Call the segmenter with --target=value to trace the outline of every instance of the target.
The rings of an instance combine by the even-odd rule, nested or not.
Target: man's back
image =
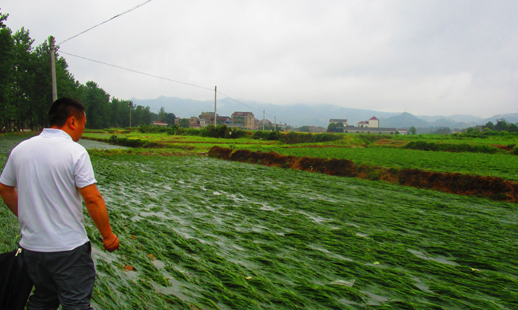
[[[12,151],[1,182],[18,188],[19,200],[18,216],[22,227],[22,240],[20,244],[24,248],[34,251],[51,252],[72,250],[88,241],[83,225],[83,217],[80,192],[76,188],[96,183],[88,154],[82,146],[72,141],[69,135],[60,129],[45,129],[40,135],[23,142]]]

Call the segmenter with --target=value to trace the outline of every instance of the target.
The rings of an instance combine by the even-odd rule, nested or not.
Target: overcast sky
[[[243,102],[252,101],[282,105],[302,103],[315,105],[325,103],[348,107],[393,112],[407,112],[417,115],[443,115],[464,114],[487,117],[502,113],[516,113],[518,108],[518,0],[451,0],[439,1],[417,0],[356,1],[304,0],[219,1],[199,0],[184,1],[154,0],[137,9],[60,45],[61,51],[170,79],[214,89]],[[146,0],[91,0],[87,1],[55,0],[3,0],[0,6],[1,12],[10,14],[7,24],[14,32],[25,26],[38,46],[51,34],[59,43],[91,27],[140,4]],[[152,99],[162,95],[200,100],[214,100],[213,91],[163,80],[118,69],[67,55],[61,54],[68,62],[70,71],[81,84],[93,80],[108,93],[120,99]]]

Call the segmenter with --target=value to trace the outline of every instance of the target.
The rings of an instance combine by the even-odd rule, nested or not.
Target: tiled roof
[[[231,115],[234,116],[249,116],[251,114],[253,117],[253,113],[251,112],[235,112]]]

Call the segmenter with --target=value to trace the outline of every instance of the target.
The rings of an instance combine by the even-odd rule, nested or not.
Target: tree
[[[165,117],[165,121],[168,125],[169,126],[173,126],[175,124],[175,120],[176,118],[175,114],[171,113],[167,113]]]
[[[327,131],[330,132],[344,132],[344,124],[341,122],[337,123],[330,123],[328,126]]]
[[[311,132],[310,127],[311,126],[302,126],[298,128],[297,131],[304,132]]]
[[[83,100],[83,103],[85,106],[89,128],[99,129],[100,128],[105,128],[109,124],[108,115],[108,106],[110,95],[107,93],[94,82],[89,80],[86,84],[85,92],[85,96]]]
[[[11,36],[11,30],[5,26],[4,22],[9,15],[0,13],[0,90],[0,131],[6,130],[11,131],[11,121],[14,117],[14,111],[10,104],[10,84],[12,72],[12,63],[14,62],[13,55],[13,49],[14,43]]]
[[[498,119],[496,125],[494,126],[494,130],[499,131],[508,131],[508,129],[509,125],[506,120],[502,118],[503,119]]]
[[[184,118],[180,120],[179,127],[184,128],[189,128],[189,119]]]
[[[495,126],[490,120],[488,123],[487,122],[485,126],[484,124],[484,128],[487,128],[491,130],[495,130]]]
[[[12,74],[10,84],[10,95],[12,103],[16,110],[16,127],[21,128],[34,127],[32,114],[33,102],[35,96],[33,89],[35,76],[31,66],[32,61],[34,57],[32,45],[34,40],[30,38],[29,33],[22,26],[21,30],[16,32],[12,37],[14,42],[13,51]]]
[[[448,127],[442,127],[440,128],[439,128],[435,131],[431,133],[433,134],[451,134],[451,129]]]
[[[408,131],[408,134],[411,135],[416,135],[416,128],[413,126],[411,126]]]
[[[508,132],[512,132],[514,133],[518,132],[518,126],[516,124],[512,123],[510,124],[509,125],[507,130]]]
[[[165,122],[166,120],[166,116],[167,112],[166,114],[164,107],[161,107],[158,114],[158,121],[161,122]]]

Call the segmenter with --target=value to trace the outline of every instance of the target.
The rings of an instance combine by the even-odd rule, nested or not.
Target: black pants
[[[26,309],[31,310],[57,309],[61,303],[63,309],[83,309],[88,310],[93,309],[90,305],[95,279],[95,269],[93,261],[91,257],[91,244],[88,242],[83,245],[76,248],[70,251],[56,252],[35,252],[24,249],[24,258],[28,273],[36,288],[30,298]]]

